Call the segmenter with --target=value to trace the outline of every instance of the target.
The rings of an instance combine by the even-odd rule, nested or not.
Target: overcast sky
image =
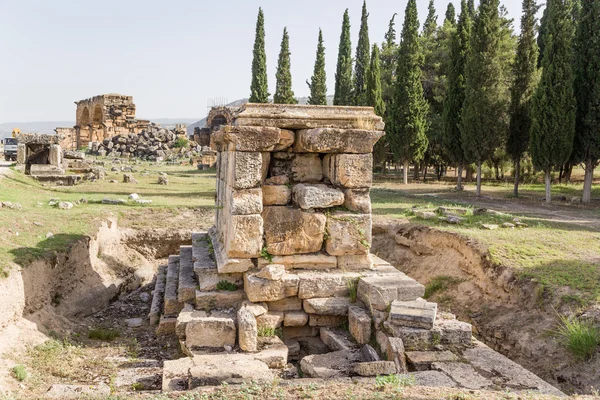
[[[218,1],[194,0],[0,0],[0,122],[74,120],[75,101],[106,93],[116,93],[132,95],[137,106],[137,115],[144,118],[181,117],[204,117],[209,99],[220,96],[231,101],[249,96],[252,50],[257,10],[262,5],[266,21],[266,45],[270,92],[274,93],[276,64],[283,28],[287,25],[290,35],[293,84],[296,96],[305,96],[309,93],[305,81],[310,78],[313,69],[319,26],[323,29],[326,51],[326,62],[329,94],[333,94],[335,65],[344,8],[349,8],[352,28],[352,44],[355,49],[359,29],[362,0],[240,0]],[[396,28],[400,32],[407,0],[368,0],[370,42],[381,42],[392,15],[398,12]],[[503,0],[518,30],[521,7],[521,0]],[[449,0],[435,0],[440,24]],[[428,0],[417,0],[421,24],[426,16]],[[460,1],[454,0],[459,9]]]

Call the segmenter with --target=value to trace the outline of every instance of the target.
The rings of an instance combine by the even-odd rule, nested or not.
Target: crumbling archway
[[[96,105],[94,109],[93,119],[93,123],[94,127],[97,127],[102,124],[103,119],[102,114],[102,109],[100,105]]]
[[[82,127],[89,125],[91,122],[89,110],[86,106],[82,111],[81,115],[80,122],[78,125]]]

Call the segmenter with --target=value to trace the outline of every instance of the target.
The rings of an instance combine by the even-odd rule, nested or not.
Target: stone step
[[[390,323],[400,326],[410,327],[415,328],[432,329],[436,318],[437,310],[437,303],[429,302],[419,298],[418,300],[405,302],[394,300],[391,305],[389,319]]]
[[[224,281],[241,287],[243,284],[243,277],[241,273],[221,274],[218,273],[216,262],[214,260],[214,254],[211,253],[210,237],[205,233],[192,233],[192,248],[193,268],[198,284],[197,288],[201,291],[216,291],[219,282]],[[215,253],[213,248],[212,253]]]
[[[209,311],[217,309],[235,308],[239,308],[242,302],[245,298],[245,294],[244,290],[228,291],[218,291],[204,292],[197,290],[196,293],[196,309],[199,310]]]
[[[194,272],[193,263],[193,251],[192,246],[181,246],[180,249],[179,275],[178,284],[178,301],[181,303],[195,303],[195,294],[197,283]]]
[[[425,288],[423,285],[413,279],[398,271],[397,273],[374,276],[361,277],[358,284],[358,298],[366,304],[368,308],[372,308],[381,311],[387,311],[391,304],[394,300],[405,301],[413,301],[420,297],[424,296]]]
[[[166,282],[164,298],[164,304],[163,315],[168,316],[175,316],[180,312],[184,305],[178,301],[177,290],[178,292],[179,268],[180,257],[177,255],[170,255],[169,259],[166,277]]]
[[[156,325],[159,321],[160,316],[162,312],[164,297],[166,278],[167,266],[159,266],[156,276],[156,281],[149,315],[150,325]]]
[[[191,351],[197,348],[207,348],[211,349],[222,348],[226,346],[233,348],[236,342],[236,324],[234,318],[218,317],[201,317],[194,318],[187,322],[185,330],[185,335],[186,339],[185,343],[187,348]]]
[[[409,351],[405,353],[408,363],[413,371],[420,371],[431,370],[432,364],[442,362],[442,363],[459,361],[459,358],[453,353],[447,350],[443,351]]]

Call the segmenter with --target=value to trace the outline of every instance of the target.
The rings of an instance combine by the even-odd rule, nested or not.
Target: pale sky
[[[308,88],[305,82],[312,75],[319,27],[323,29],[325,43],[328,92],[333,95],[335,66],[343,12],[349,7],[354,52],[359,30],[362,0],[240,0],[218,1],[194,0],[0,0],[0,122],[75,120],[75,101],[106,93],[133,95],[139,118],[189,117],[204,117],[209,98],[222,97],[231,101],[249,96],[252,50],[257,11],[261,5],[265,13],[266,45],[270,93],[275,91],[275,72],[283,28],[287,25],[290,36],[293,85],[296,96],[308,96]],[[396,28],[399,36],[407,0],[368,0],[370,43],[382,41],[391,17],[396,12]],[[518,30],[521,8],[521,0],[503,0]],[[435,0],[441,24],[449,0]],[[428,0],[418,0],[420,22],[426,18]],[[460,1],[454,0],[458,12]]]

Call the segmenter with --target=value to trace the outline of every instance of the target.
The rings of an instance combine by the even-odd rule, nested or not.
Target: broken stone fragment
[[[372,308],[381,311],[386,311],[390,305],[394,300],[407,301],[411,301],[423,296],[425,291],[424,286],[413,279],[399,272],[395,274],[387,274],[384,276],[373,276],[360,278],[358,285],[358,298],[365,303],[370,310]]]
[[[286,270],[284,265],[278,264],[272,264],[264,267],[256,274],[256,277],[265,279],[273,281],[281,280],[284,275],[286,274]]]
[[[371,214],[372,210],[370,195],[369,189],[344,189],[345,200],[343,206],[351,211],[366,214]]]
[[[396,364],[392,361],[376,361],[372,362],[364,362],[355,364],[352,368],[352,373],[357,375],[366,377],[388,375],[392,375],[396,373]]]
[[[298,275],[288,274],[284,275],[280,280],[270,280],[258,277],[256,273],[246,273],[244,276],[244,288],[248,299],[252,302],[271,302],[283,299],[287,297],[292,297],[296,295],[298,291]]]
[[[366,344],[370,342],[371,334],[371,325],[372,323],[371,318],[367,312],[363,308],[355,306],[349,306],[348,310],[349,328],[350,333],[359,344]]]
[[[365,344],[361,349],[361,360],[364,362],[369,362],[380,361],[380,357],[379,356],[373,347],[368,344]]]
[[[274,206],[265,208],[262,215],[264,221],[266,245],[268,252],[273,255],[289,255],[318,252],[322,246],[325,229],[326,216],[321,213],[309,213],[298,210],[285,207]]]
[[[236,258],[255,258],[260,256],[263,244],[262,240],[263,232],[263,220],[260,215],[230,215],[226,229],[227,234],[225,246],[227,257]]]
[[[291,201],[292,195],[292,190],[288,186],[282,185],[267,185],[262,187],[262,193],[263,205],[267,206],[280,205],[287,205]]]
[[[416,328],[431,329],[433,328],[437,312],[437,303],[428,302],[422,299],[419,299],[414,301],[393,301],[391,305],[389,320],[394,325],[410,327]]]
[[[324,173],[331,183],[337,187],[341,187],[350,189],[359,188],[370,188],[372,184],[373,159],[372,154],[328,154],[324,157],[323,164]]]
[[[371,245],[372,237],[372,220],[370,214],[334,213],[327,216],[327,228],[328,236],[326,242],[326,250],[328,254],[338,256],[368,254]]]
[[[282,326],[284,319],[284,312],[279,312],[271,311],[267,313],[260,316],[256,318],[257,325],[259,329],[268,329],[273,330],[278,328]]]
[[[236,190],[229,189],[230,205],[230,211],[232,215],[245,215],[260,214],[263,209],[262,191],[259,187],[254,189]]]
[[[328,379],[347,376],[353,364],[359,360],[360,356],[358,351],[352,350],[342,350],[324,354],[309,355],[303,358],[300,363],[301,368],[306,377]]]
[[[318,129],[300,130],[297,133],[294,151],[298,152],[319,153],[371,153],[375,144],[384,134],[382,131],[355,129],[317,128]]]
[[[281,129],[279,142],[274,146],[273,151],[276,152],[283,151],[288,149],[294,144],[295,140],[295,136],[296,136],[294,131],[285,129]]]
[[[416,351],[406,352],[406,357],[409,364],[413,370],[417,371],[421,371],[430,370],[433,363],[440,362],[455,362],[459,361],[458,357],[451,352],[446,350],[447,351]]]
[[[284,316],[284,326],[293,327],[305,326],[308,322],[309,318],[308,314],[303,311],[287,311]]]
[[[265,180],[264,185],[287,185],[289,182],[289,177],[285,175],[281,175],[277,176],[273,176]]]
[[[258,335],[257,320],[252,311],[245,307],[241,307],[237,314],[238,334],[238,341],[241,350],[251,352],[257,351]]]
[[[217,146],[222,146],[222,148],[230,151],[245,152],[273,151],[275,147],[281,140],[281,131],[279,128],[267,127],[231,126],[227,126],[213,134],[214,142]]]
[[[349,298],[340,297],[338,298],[317,298],[307,299],[303,301],[303,306],[305,311],[310,314],[331,315],[343,316],[348,315],[348,309],[351,303]]]
[[[187,323],[185,332],[186,338],[186,345],[189,347],[221,348],[227,345],[234,346],[236,341],[236,327],[233,318],[220,318],[208,317],[193,320]]]
[[[246,308],[250,310],[253,314],[256,318],[257,317],[264,314],[268,312],[268,307],[267,303],[264,302],[260,303],[253,303],[249,301],[244,301],[241,306],[242,308]]]
[[[344,194],[340,190],[321,184],[310,185],[306,184],[301,184],[293,186],[293,198],[295,203],[301,208],[305,210],[316,208],[328,208],[341,205],[344,203]]]

